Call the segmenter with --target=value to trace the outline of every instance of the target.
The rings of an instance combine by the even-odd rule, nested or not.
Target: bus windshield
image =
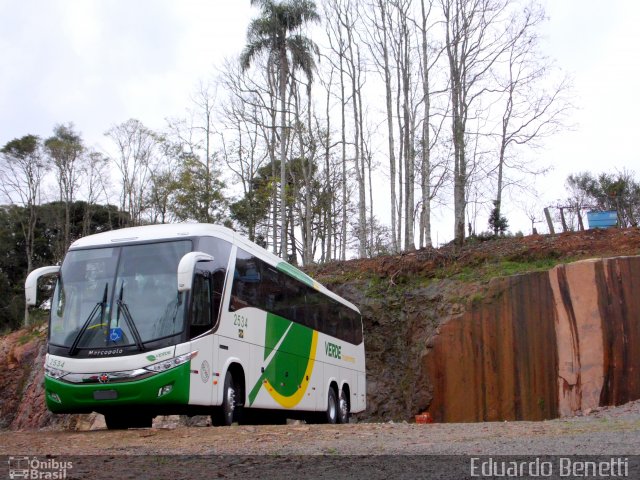
[[[142,351],[144,343],[179,333],[184,329],[184,306],[179,300],[177,286],[177,267],[182,256],[192,250],[192,242],[188,240],[69,251],[62,265],[51,306],[50,343],[56,345],[69,348],[69,354],[73,355],[77,349],[136,346]]]

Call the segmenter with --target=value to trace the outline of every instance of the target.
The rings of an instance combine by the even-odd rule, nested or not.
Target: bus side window
[[[213,272],[212,281],[212,320],[215,325],[219,317],[219,314],[224,287],[225,278],[229,262],[231,249],[231,245],[228,241],[215,237],[204,236],[199,239],[198,250],[208,253],[214,257],[214,260],[210,270]]]
[[[354,312],[354,329],[355,335],[354,342],[357,346],[358,345],[363,342],[363,336],[362,319],[360,315]]]
[[[326,314],[322,317],[324,320],[324,324],[325,332],[329,335],[339,338],[343,337],[341,334],[343,330],[341,327],[341,319],[336,316],[328,314]],[[328,301],[330,299],[325,299]]]
[[[281,272],[277,272],[278,280],[280,287],[280,292],[274,313],[280,316],[288,319],[292,321],[304,324],[304,291],[296,280]]]
[[[191,339],[211,329],[213,325],[212,318],[212,306],[211,302],[212,298],[211,277],[210,273],[200,271],[195,274],[192,290],[191,312],[190,335]]]
[[[220,309],[224,285],[225,277],[225,270],[218,270],[212,273],[212,293],[211,291],[212,299],[212,319],[214,322],[217,321]]]
[[[350,343],[355,343],[355,333],[354,329],[356,326],[354,324],[352,312],[350,309],[342,305],[341,304],[340,313],[340,332],[339,336],[344,340]]]

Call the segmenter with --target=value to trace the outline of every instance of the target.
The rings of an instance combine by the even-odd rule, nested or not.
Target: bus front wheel
[[[230,371],[226,373],[223,389],[223,401],[222,406],[217,409],[212,416],[212,424],[215,426],[231,426],[235,419],[236,415],[236,411],[238,406],[237,401],[237,390],[232,373]]]

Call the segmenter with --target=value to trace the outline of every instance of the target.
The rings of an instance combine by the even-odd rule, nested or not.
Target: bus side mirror
[[[213,261],[214,259],[212,256],[203,252],[191,252],[184,255],[180,261],[178,267],[177,275],[178,287],[178,292],[183,292],[191,290],[192,286],[194,268],[197,262],[206,261]]]
[[[38,280],[42,277],[48,275],[58,274],[60,270],[60,266],[48,266],[36,269],[29,273],[25,281],[25,294],[26,304],[29,306],[36,306],[37,288]]]

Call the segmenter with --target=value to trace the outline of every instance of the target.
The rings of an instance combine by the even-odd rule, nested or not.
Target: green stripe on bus
[[[281,262],[277,264],[276,268],[281,271],[284,272],[298,280],[302,282],[310,287],[315,288],[315,283],[313,279],[295,267],[291,265],[286,262]]]
[[[315,361],[309,357],[315,357],[315,352],[311,352],[311,348],[313,336],[313,330],[304,326],[275,315],[268,313],[267,317],[265,339],[265,360],[268,356],[267,350],[271,353],[281,340],[280,345],[268,364],[264,366],[264,371],[249,393],[249,405],[253,403],[258,394],[260,389],[266,380],[277,393],[288,398],[296,393],[303,382],[308,362]],[[282,337],[289,327],[288,332],[284,338]]]
[[[72,384],[45,376],[45,390],[47,407],[54,413],[74,413],[94,411],[99,411],[100,407],[126,405],[146,405],[187,404],[189,400],[190,374],[190,361],[172,369],[141,380],[108,384]],[[118,398],[106,400],[96,400],[93,393],[97,391],[115,391]],[[158,390],[167,385],[173,385],[172,391],[158,398]],[[62,403],[58,403],[51,395],[55,393]]]
[[[263,360],[266,360],[281,339],[291,323],[290,321],[278,316],[268,313],[267,314],[266,327],[265,329],[264,356]]]

